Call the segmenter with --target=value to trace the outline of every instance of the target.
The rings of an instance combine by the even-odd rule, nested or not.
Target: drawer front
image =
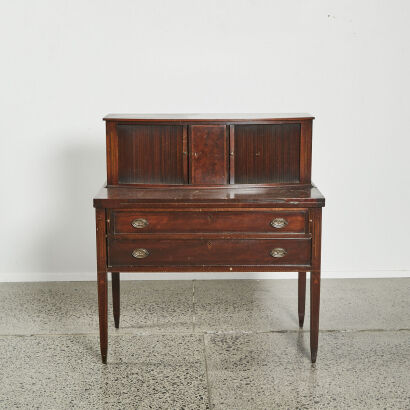
[[[302,238],[283,238],[279,239],[155,239],[138,239],[134,240],[120,239],[109,239],[108,252],[109,266],[154,266],[173,265],[177,266],[216,265],[239,265],[306,266],[311,264],[311,239]]]
[[[175,233],[238,232],[289,233],[307,233],[307,212],[303,210],[285,211],[236,211],[189,211],[155,212],[113,211],[111,216],[113,233],[119,234],[124,233]]]

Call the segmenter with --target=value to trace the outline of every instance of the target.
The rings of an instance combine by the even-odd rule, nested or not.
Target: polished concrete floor
[[[99,353],[96,283],[86,282],[18,283],[0,284],[0,408],[79,409],[371,409],[410,409],[410,278],[395,279],[367,279],[323,280],[318,360],[315,366],[310,363],[308,325],[303,332],[298,329],[297,306],[297,282],[293,280],[183,281],[121,281],[121,321],[119,330],[115,330],[111,313],[109,319],[109,344],[108,365],[101,365]],[[308,313],[304,323],[309,324]]]

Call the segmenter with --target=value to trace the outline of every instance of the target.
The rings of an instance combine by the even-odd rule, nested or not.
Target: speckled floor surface
[[[303,332],[298,330],[297,305],[297,284],[295,280],[181,281],[121,281],[121,321],[119,331],[114,328],[112,315],[109,316],[109,344],[108,365],[102,365],[99,357],[96,283],[85,282],[21,283],[0,283],[0,408],[81,409],[386,409],[410,409],[410,278],[394,279],[367,279],[323,280],[318,361],[314,366],[309,362],[309,340],[308,325]],[[309,323],[308,313],[304,323]]]

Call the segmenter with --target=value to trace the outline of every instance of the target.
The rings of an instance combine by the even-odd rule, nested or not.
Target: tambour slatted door
[[[267,124],[235,125],[233,142],[234,146],[234,183],[239,184],[284,183],[298,183],[300,180],[300,143],[301,127],[299,123],[289,124]]]
[[[175,125],[149,125],[127,124],[118,124],[116,128],[118,141],[118,184],[182,184],[187,182],[187,177],[184,173],[185,163],[187,160],[186,150],[184,150],[184,127]]]

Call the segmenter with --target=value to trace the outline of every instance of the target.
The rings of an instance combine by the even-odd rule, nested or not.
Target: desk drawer
[[[158,266],[171,265],[175,266],[220,265],[259,265],[286,266],[290,265],[301,266],[311,265],[311,240],[307,238],[282,238],[278,239],[137,239],[133,240],[125,239],[109,239],[108,252],[109,266]]]
[[[153,212],[119,211],[112,211],[111,218],[112,233],[118,234],[125,233],[171,233],[242,232],[297,233],[307,233],[307,210],[279,210],[277,211],[191,211]]]

